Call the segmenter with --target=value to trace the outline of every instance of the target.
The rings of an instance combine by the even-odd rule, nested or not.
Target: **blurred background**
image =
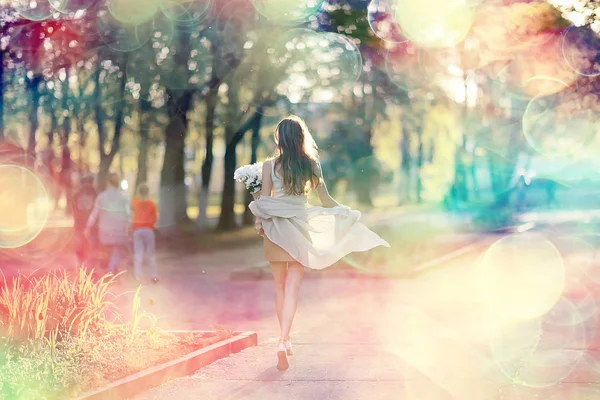
[[[4,143],[0,163],[0,225],[2,248],[16,248],[32,240],[44,227],[70,225],[70,199],[83,175],[92,174],[100,191],[110,171],[120,173],[122,189],[131,194],[138,183],[147,182],[160,211],[159,227],[170,232],[228,231],[253,222],[245,206],[252,198],[232,179],[235,167],[266,158],[274,152],[273,129],[281,118],[294,113],[305,119],[319,145],[326,180],[334,196],[341,202],[365,211],[416,207],[468,214],[478,228],[495,230],[513,224],[516,213],[553,210],[592,210],[598,201],[597,128],[599,58],[597,9],[593,1],[429,0],[406,2],[392,0],[352,1],[294,0],[5,0],[1,2],[0,137]]]
[[[111,173],[118,173],[121,188],[131,198],[139,183],[146,183],[159,210],[157,256],[160,281],[148,284],[120,278],[109,294],[122,289],[130,292],[115,299],[123,316],[135,320],[139,309],[150,309],[163,329],[205,329],[214,323],[259,333],[262,343],[277,343],[278,325],[273,309],[271,276],[247,206],[253,197],[233,177],[237,167],[265,159],[275,151],[274,130],[281,118],[294,114],[304,118],[318,144],[326,183],[337,201],[362,211],[362,221],[392,245],[352,255],[322,272],[307,271],[295,335],[308,351],[295,357],[307,363],[288,385],[318,380],[317,399],[328,380],[346,388],[349,370],[365,388],[364,395],[345,398],[392,398],[374,395],[370,388],[400,382],[409,399],[472,399],[536,398],[600,399],[600,336],[598,332],[600,178],[598,120],[600,107],[600,9],[594,0],[0,0],[0,294],[26,310],[13,312],[14,326],[22,326],[27,315],[33,328],[43,321],[12,293],[18,291],[30,301],[56,298],[57,289],[47,284],[44,298],[27,291],[31,274],[78,270],[84,264],[74,251],[88,240],[73,214],[73,196],[91,176],[98,192],[103,190]],[[272,392],[259,363],[247,354],[230,362],[253,371],[241,381],[244,387],[254,380]],[[27,277],[10,287],[7,281],[20,274]],[[120,270],[133,266],[129,254]],[[181,391],[194,396],[186,382]],[[246,388],[228,397],[241,398]],[[29,367],[17,376],[29,377]]]

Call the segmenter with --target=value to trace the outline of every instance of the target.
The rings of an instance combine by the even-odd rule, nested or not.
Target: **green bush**
[[[122,354],[129,348],[141,345],[146,349],[163,347],[174,338],[160,333],[141,335],[140,323],[145,317],[155,322],[152,316],[140,311],[139,287],[134,296],[131,322],[124,322],[114,301],[118,297],[109,291],[118,276],[108,275],[96,280],[93,273],[82,269],[72,278],[65,272],[59,274],[53,273],[37,278],[21,275],[14,278],[11,284],[5,283],[0,293],[0,399],[22,400],[31,399],[54,399],[72,397],[65,395],[107,383],[106,370],[126,373],[137,368],[135,357],[124,360]]]
[[[101,333],[119,319],[114,301],[115,297],[109,290],[117,276],[107,275],[94,282],[93,271],[87,272],[82,268],[74,279],[70,279],[66,272],[49,274],[42,277],[32,278],[20,275],[13,279],[12,285],[5,283],[0,293],[0,334],[17,342],[38,341],[60,335],[70,335],[84,340],[88,335]]]

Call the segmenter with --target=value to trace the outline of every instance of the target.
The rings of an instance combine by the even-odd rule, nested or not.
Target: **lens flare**
[[[539,318],[523,321],[503,321],[495,327],[490,342],[492,354],[498,368],[510,382],[529,387],[541,388],[553,386],[566,378],[572,373],[584,354],[586,342],[586,336],[583,324],[569,324],[564,322],[581,320],[577,308],[568,300],[562,297],[554,308],[547,314]]]
[[[431,88],[437,81],[439,75],[427,75],[421,68],[419,53],[423,50],[418,49],[415,45],[409,42],[400,46],[404,46],[403,51],[387,51],[385,58],[385,66],[387,75],[394,84],[405,91],[410,91]]]
[[[538,95],[548,95],[558,93],[565,90],[565,86],[570,86],[575,84],[578,78],[578,74],[571,69],[564,60],[561,54],[561,36],[555,33],[548,33],[549,39],[545,42],[529,46],[521,51],[514,53],[509,69],[511,78],[520,89],[522,91],[531,97]]]
[[[587,274],[592,266],[594,247],[586,241],[577,237],[571,236],[560,236],[552,239],[553,244],[554,243],[561,255],[565,266],[567,289],[577,291],[581,290],[582,285],[586,284]]]
[[[462,341],[459,336],[419,309],[413,307],[393,305],[385,313],[386,326],[381,338],[389,352],[398,356],[405,362],[425,376],[441,390],[425,390],[416,386],[408,390],[411,399],[415,399],[416,393],[422,393],[426,398],[446,392],[452,395],[447,398],[468,399],[475,385],[481,398],[488,398],[497,388],[487,380],[485,386],[473,382],[479,380],[484,382],[483,376],[488,368],[490,361],[476,350],[477,349],[466,341]]]
[[[270,73],[274,76],[281,76],[285,78],[276,86],[276,91],[281,95],[288,97],[291,102],[309,101],[326,102],[335,101],[342,92],[350,90],[362,72],[362,57],[355,43],[345,36],[333,33],[321,33],[306,29],[295,29],[285,33],[272,49],[268,49],[268,58]]]
[[[594,112],[585,108],[585,99],[581,99],[575,92],[571,97],[562,92],[551,95],[537,95],[529,103],[524,113],[522,123],[523,133],[530,147],[542,155],[549,157],[561,157],[577,155],[596,135],[598,118]],[[563,88],[567,89],[567,85],[563,84]]]
[[[562,37],[562,44],[561,48],[563,57],[568,66],[582,76],[593,77],[600,75],[600,53],[598,50],[598,38],[594,35],[592,31],[586,28],[579,28],[571,25],[564,33]]]
[[[42,21],[52,16],[53,10],[48,1],[46,0],[35,1],[27,0],[12,0],[10,3],[17,13],[26,19],[33,21]]]
[[[485,305],[490,314],[505,318],[522,319],[531,319],[539,317],[549,311],[559,299],[565,286],[565,271],[563,262],[559,252],[551,242],[541,236],[533,235],[512,235],[500,239],[487,250],[480,264],[482,283],[482,292],[485,298]]]
[[[465,2],[460,0],[437,0],[403,1],[398,0],[392,6],[395,18],[406,37],[420,46],[427,48],[442,48],[455,46],[463,41],[469,32],[474,19],[473,9]]]
[[[309,20],[309,18],[318,12],[323,4],[323,0],[251,0],[255,9],[268,20],[276,24],[292,26],[301,24]]]
[[[108,9],[114,18],[122,24],[131,25],[135,26],[152,20],[162,3],[161,0],[109,0],[107,3]]]
[[[149,41],[153,32],[153,24],[150,22],[137,25],[123,24],[116,20],[112,14],[107,10],[100,10],[97,14],[97,27],[100,38],[106,45],[113,50],[121,52],[128,52],[139,49]]]
[[[27,244],[37,237],[45,226],[48,219],[51,203],[47,191],[40,179],[28,169],[17,165],[0,165],[0,248],[16,248]]]
[[[87,10],[88,8],[96,2],[96,0],[49,0],[50,5],[57,11],[61,13],[66,14],[75,13]]]
[[[568,389],[568,393],[561,399],[591,400],[595,400],[600,398],[600,387],[588,386],[578,385],[574,385]]]
[[[197,25],[203,21],[208,15],[213,5],[212,0],[162,0],[161,5],[160,6],[164,15],[178,25],[188,27]]]
[[[393,0],[374,0],[369,3],[368,10],[368,16],[369,24],[373,32],[381,39],[387,42],[396,43],[406,42],[408,39],[403,35],[400,27],[394,19]]]

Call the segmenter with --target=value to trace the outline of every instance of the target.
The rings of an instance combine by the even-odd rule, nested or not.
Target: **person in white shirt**
[[[124,192],[119,189],[120,178],[117,174],[113,173],[109,175],[107,190],[106,188],[97,198],[92,212],[88,220],[86,228],[86,237],[97,221],[98,227],[98,238],[100,245],[110,249],[111,254],[108,265],[108,272],[113,274],[117,272],[121,260],[128,250],[131,221],[131,216],[130,201]]]

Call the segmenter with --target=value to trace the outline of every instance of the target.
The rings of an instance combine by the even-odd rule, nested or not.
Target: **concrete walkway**
[[[474,252],[446,262],[444,266],[411,280],[340,279],[330,280],[304,280],[301,301],[292,334],[296,352],[287,372],[276,371],[277,322],[273,312],[272,285],[269,281],[216,281],[197,290],[206,291],[205,301],[186,305],[188,312],[195,315],[196,322],[206,318],[217,318],[235,328],[256,330],[259,334],[260,345],[209,365],[191,376],[175,380],[137,396],[135,400],[167,399],[308,400],[344,399],[471,400],[590,400],[600,398],[600,343],[596,334],[598,318],[595,287],[565,292],[551,313],[528,322],[510,323],[497,317],[484,301],[486,289],[482,287],[481,252]],[[509,301],[528,292],[533,300],[541,287],[530,286],[526,278],[515,276],[514,286],[494,286]],[[565,266],[582,260],[565,258]],[[507,302],[498,301],[495,308]]]

